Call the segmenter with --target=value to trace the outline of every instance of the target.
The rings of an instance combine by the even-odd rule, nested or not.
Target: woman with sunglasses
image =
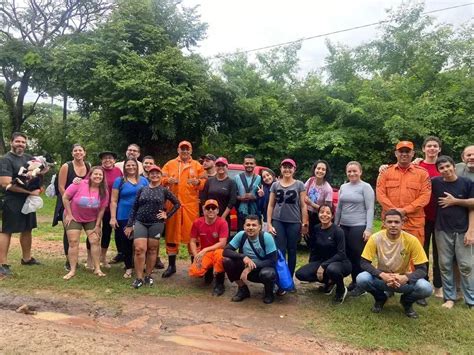
[[[308,234],[308,216],[305,202],[306,193],[304,185],[301,181],[294,179],[294,175],[296,170],[296,163],[291,159],[284,159],[280,165],[280,169],[282,178],[271,186],[269,203],[267,212],[268,228],[269,232],[274,235],[277,247],[285,256],[288,252],[288,265],[291,275],[294,275],[296,264],[296,259],[297,245],[301,234]],[[287,292],[280,290],[276,293],[282,295]]]
[[[124,233],[129,238],[133,238],[134,254],[134,262],[136,277],[132,285],[136,290],[144,285],[153,286],[154,281],[151,275],[156,262],[157,251],[159,246],[159,242],[163,232],[165,221],[173,215],[180,207],[180,203],[174,194],[168,189],[161,185],[162,174],[161,169],[157,166],[152,166],[148,171],[148,176],[150,181],[149,185],[142,188],[137,193]],[[166,212],[166,201],[170,201],[173,206],[169,212]],[[144,268],[146,269],[144,277]]]

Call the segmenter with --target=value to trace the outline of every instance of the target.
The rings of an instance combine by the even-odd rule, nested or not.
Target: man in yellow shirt
[[[384,229],[372,235],[369,239],[361,256],[361,266],[364,271],[357,276],[357,285],[374,296],[375,302],[371,312],[380,313],[387,299],[385,292],[395,292],[402,293],[400,301],[406,315],[411,318],[419,318],[413,307],[413,303],[420,299],[428,298],[432,293],[432,285],[424,279],[427,272],[427,264],[428,260],[422,246],[416,237],[406,232],[402,231],[403,221],[402,213],[395,209],[386,211],[384,218]],[[377,267],[371,264],[377,257]],[[412,272],[410,266],[412,262],[416,269]]]

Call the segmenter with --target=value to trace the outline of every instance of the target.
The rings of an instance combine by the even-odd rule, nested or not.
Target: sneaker
[[[357,286],[353,289],[353,290],[349,292],[349,296],[354,297],[359,297],[367,293],[365,290]]]
[[[132,287],[136,289],[137,289],[143,286],[144,283],[142,279],[135,279],[133,283],[132,282]]]
[[[216,284],[214,287],[212,295],[215,296],[220,296],[225,293],[225,288],[224,284]]]
[[[12,275],[12,271],[10,269],[10,265],[6,264],[1,264],[0,267],[0,275],[5,276],[10,276]]]
[[[276,292],[277,295],[279,296],[283,296],[287,294],[287,291],[282,289],[278,288]]]
[[[335,290],[336,286],[335,284],[331,283],[326,283],[323,289],[324,294],[327,295],[331,295],[334,290]]]
[[[424,307],[428,306],[428,304],[426,300],[427,299],[419,299],[415,302],[420,306]]]
[[[263,298],[263,303],[268,304],[270,304],[274,302],[274,294],[272,293],[268,293],[270,294],[265,294]]]
[[[336,294],[333,300],[333,304],[342,304],[344,301],[348,293],[348,291],[347,287],[344,287],[344,289],[343,293],[339,294],[336,291]]]
[[[387,298],[386,298],[383,300],[375,301],[375,302],[371,310],[374,313],[378,313],[382,312],[384,306],[387,300]]]
[[[154,284],[154,279],[150,276],[145,276],[144,279],[144,284],[150,286],[148,287],[152,287]]]
[[[66,271],[70,271],[71,269],[70,262],[67,260],[64,265],[65,272]]]
[[[21,259],[21,265],[25,265],[29,266],[36,265],[41,265],[41,263],[34,258],[32,257],[27,261],[26,261],[23,259]]]
[[[400,302],[403,308],[404,308],[404,312],[406,316],[413,319],[417,319],[419,317],[417,313],[413,308],[413,306],[412,304],[408,304],[404,302],[401,300]]]
[[[239,287],[236,294],[232,297],[231,301],[234,302],[240,302],[244,300],[245,299],[250,297],[250,292],[248,286],[244,285],[246,286]]]

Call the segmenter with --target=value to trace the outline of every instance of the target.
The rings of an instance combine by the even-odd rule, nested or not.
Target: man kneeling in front
[[[277,249],[273,238],[268,232],[261,232],[261,222],[258,216],[254,215],[247,215],[244,222],[244,230],[237,233],[224,250],[223,254],[224,258],[223,264],[228,277],[231,282],[236,282],[238,286],[238,291],[232,298],[232,302],[239,302],[250,296],[250,291],[247,285],[248,281],[264,284],[264,295],[263,302],[270,305],[274,300],[273,288],[277,277],[275,267],[277,259]]]
[[[369,239],[362,253],[361,266],[364,271],[357,276],[357,285],[371,294],[376,300],[371,312],[380,313],[388,298],[386,294],[395,292],[402,293],[400,301],[406,315],[411,318],[419,318],[413,307],[413,303],[420,299],[428,298],[432,293],[432,287],[429,282],[424,279],[427,273],[427,264],[428,260],[422,246],[416,237],[402,230],[403,220],[402,214],[394,208],[386,212],[383,223],[386,228],[372,235]],[[377,256],[377,268],[371,264]],[[414,271],[411,272],[411,262],[414,266]]]

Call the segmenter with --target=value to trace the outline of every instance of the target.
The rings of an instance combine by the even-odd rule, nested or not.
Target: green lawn
[[[369,294],[356,299],[347,299],[343,305],[331,306],[330,297],[312,291],[313,285],[304,286],[304,295],[289,296],[301,298],[295,310],[306,322],[307,328],[315,333],[316,338],[328,338],[349,344],[362,350],[391,351],[399,351],[423,354],[430,353],[448,353],[465,354],[474,353],[474,310],[470,310],[460,301],[453,310],[441,309],[441,300],[433,298],[429,299],[429,306],[425,308],[415,306],[421,317],[417,320],[408,319],[403,313],[397,296],[390,298],[381,314],[372,314],[370,311],[373,301]],[[82,268],[75,278],[68,282],[62,281],[64,257],[47,253],[39,254],[35,253],[45,265],[31,268],[19,267],[18,262],[13,262],[15,277],[2,281],[1,286],[17,292],[29,294],[37,290],[43,290],[103,301],[112,304],[124,297],[130,297],[136,294],[135,290],[131,289],[129,281],[122,278],[123,269],[116,266],[109,270],[106,278],[97,278]],[[180,297],[194,292],[208,298],[209,289],[187,280],[179,282],[157,282],[155,288],[142,288],[141,294]],[[47,240],[55,240],[60,244],[62,237],[62,227],[51,227],[50,222],[41,222],[35,233],[35,237]],[[307,263],[308,251],[302,245],[298,252],[298,267]],[[41,215],[51,215],[55,202],[45,197],[45,208],[41,211]],[[20,256],[19,248],[11,248],[10,260],[19,260]],[[180,257],[187,258],[184,246]],[[380,228],[380,221],[376,221],[376,229]],[[164,257],[164,247],[160,252]]]

